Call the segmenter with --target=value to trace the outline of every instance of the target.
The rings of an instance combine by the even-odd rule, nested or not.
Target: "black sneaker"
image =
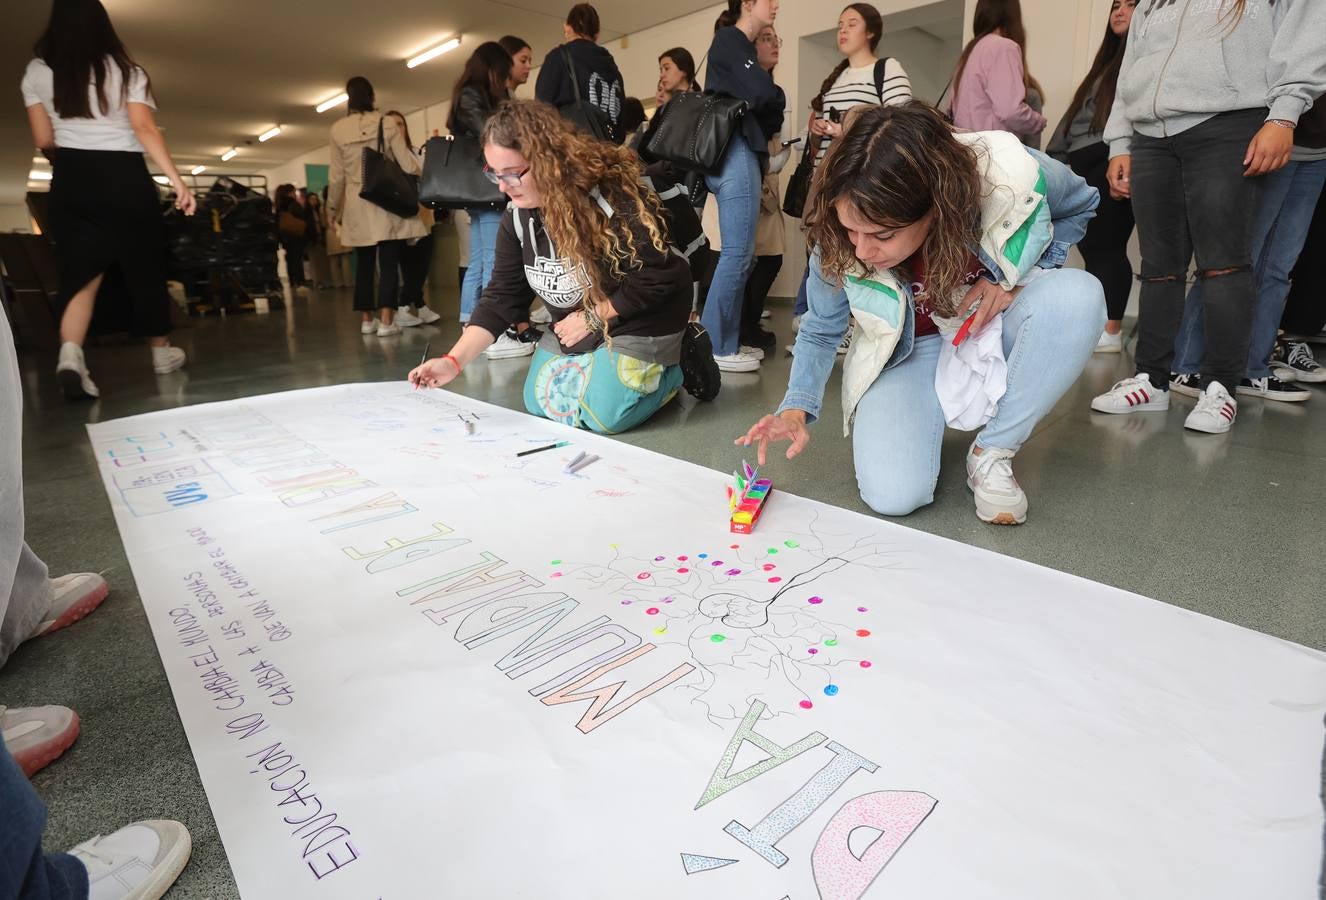
[[[1281,381],[1291,381],[1317,383],[1326,382],[1326,369],[1316,362],[1311,350],[1305,342],[1291,341],[1277,341],[1271,357],[1271,366]]]
[[[1170,373],[1170,389],[1179,394],[1196,399],[1201,396],[1205,389],[1205,383],[1201,374],[1184,374]]]
[[[680,361],[683,374],[683,385],[686,391],[698,400],[709,401],[717,397],[721,387],[721,373],[714,358],[712,342],[706,330],[697,322],[688,322],[683,333]]]
[[[1264,399],[1285,402],[1299,402],[1306,401],[1312,395],[1309,390],[1298,385],[1285,382],[1273,376],[1251,379],[1246,378],[1242,379],[1236,389],[1236,393],[1240,395],[1260,397]]]
[[[777,337],[774,333],[762,328],[757,328],[754,332],[747,334],[742,334],[739,339],[739,344],[755,347],[767,351],[773,349],[777,343]]]

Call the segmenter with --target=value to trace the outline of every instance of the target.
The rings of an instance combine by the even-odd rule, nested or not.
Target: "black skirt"
[[[98,309],[98,319],[105,320],[108,314],[125,323],[135,336],[159,337],[170,333],[169,299],[165,281],[165,242],[160,200],[141,153],[133,152],[60,149],[55,152],[50,200],[50,220],[60,279],[59,301],[62,307],[97,275],[108,275],[98,296],[99,303],[115,303],[116,310]]]

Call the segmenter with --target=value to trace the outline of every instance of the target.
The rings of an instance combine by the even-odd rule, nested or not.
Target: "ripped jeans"
[[[1201,282],[1206,351],[1203,372],[1232,393],[1245,373],[1255,293],[1251,254],[1252,225],[1262,178],[1244,178],[1242,162],[1249,144],[1267,116],[1265,108],[1221,113],[1172,137],[1154,138],[1134,133],[1132,140],[1131,192],[1142,257],[1137,372],[1148,374],[1155,388],[1167,390],[1174,357],[1175,340],[1183,315],[1189,262],[1195,257],[1198,278]]]

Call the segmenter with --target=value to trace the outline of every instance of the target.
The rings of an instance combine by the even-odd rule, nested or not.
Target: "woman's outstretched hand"
[[[792,460],[804,450],[811,438],[806,425],[806,414],[803,410],[789,409],[776,416],[767,415],[749,429],[747,433],[734,441],[736,445],[749,447],[753,444],[758,444],[758,464],[762,466],[767,463],[767,447],[770,442],[791,441],[786,453],[786,458]]]
[[[450,359],[443,357],[428,360],[411,371],[407,377],[410,383],[416,388],[440,388],[454,380],[460,373]]]

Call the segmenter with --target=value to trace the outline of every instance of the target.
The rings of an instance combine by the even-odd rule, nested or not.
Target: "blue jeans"
[[[493,273],[497,238],[503,214],[503,210],[473,209],[468,211],[470,219],[470,255],[461,292],[460,321],[468,321]]]
[[[41,836],[45,826],[46,808],[6,748],[0,743],[0,828],[0,897],[34,900],[83,900],[89,896],[88,870],[75,857],[62,853],[44,855],[41,846]]]
[[[1316,204],[1326,182],[1326,160],[1301,162],[1292,161],[1280,169],[1263,177],[1258,207],[1254,217],[1251,253],[1256,287],[1250,345],[1247,358],[1246,375],[1249,379],[1269,377],[1272,373],[1269,363],[1290,286],[1289,277],[1303,247]],[[1187,295],[1182,323],[1175,345],[1175,372],[1196,375],[1202,368],[1205,345],[1203,318],[1202,280],[1198,280]]]
[[[1098,279],[1079,269],[1052,269],[1021,289],[1013,304],[1003,313],[1003,350],[1008,363],[1007,389],[994,416],[975,438],[978,447],[1017,451],[1080,374],[1092,354],[1106,317],[1103,290]],[[932,502],[940,468],[940,450],[946,421],[934,387],[942,335],[917,337],[908,357],[884,371],[866,392],[857,407],[853,435],[854,462],[861,498],[877,513],[900,517]]]
[[[706,185],[717,201],[722,249],[701,318],[701,324],[708,331],[716,356],[733,355],[739,350],[740,320],[747,278],[754,264],[754,248],[761,190],[761,168],[759,159],[749,148],[741,135],[735,135],[730,143],[720,171],[717,175],[706,175]]]

